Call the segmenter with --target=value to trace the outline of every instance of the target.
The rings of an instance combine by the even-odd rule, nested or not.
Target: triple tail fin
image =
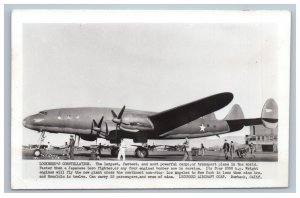
[[[231,109],[224,119],[223,120],[227,121],[229,127],[231,132],[241,130],[244,126],[244,115],[241,108],[238,104],[235,104]]]
[[[274,99],[270,98],[265,103],[262,110],[261,117],[262,122],[265,127],[270,128],[276,128],[278,124],[278,107],[276,101]]]
[[[224,119],[222,120],[237,120],[244,119],[244,115],[240,106],[241,105],[235,104],[231,109]]]
[[[244,126],[263,125],[267,128],[276,128],[278,124],[278,107],[276,101],[273,99],[268,99],[265,103],[262,109],[261,117],[257,118],[245,119],[241,108],[239,105],[235,104],[232,108],[228,114],[224,119],[228,124],[231,132],[234,131],[241,130]]]

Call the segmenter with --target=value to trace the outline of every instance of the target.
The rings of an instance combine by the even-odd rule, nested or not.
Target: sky
[[[234,100],[226,107],[216,112],[217,119],[223,119],[234,104],[238,104],[242,107],[245,117],[250,118],[260,117],[262,107],[267,98],[277,98],[277,56],[276,52],[277,44],[276,26],[271,24],[225,24],[210,23],[178,24],[75,24],[24,24],[23,29],[23,117],[48,109],[70,107],[121,107],[126,104],[126,108],[158,112],[215,94],[222,92],[233,92]],[[22,133],[23,137],[23,144],[38,144],[39,133],[23,127]],[[50,141],[52,145],[62,145],[69,139],[68,135],[47,133],[46,141]],[[183,140],[155,140],[148,143],[165,144],[181,144]],[[222,136],[244,136],[249,133],[249,126],[242,130]],[[218,141],[217,137],[190,140],[192,144],[197,145],[201,142]],[[96,142],[86,142],[82,140],[80,145],[90,145]],[[103,139],[97,141],[106,143]]]

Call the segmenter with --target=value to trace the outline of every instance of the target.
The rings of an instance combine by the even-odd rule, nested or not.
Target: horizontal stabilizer
[[[154,129],[160,133],[168,131],[188,123],[200,117],[207,115],[216,111],[222,108],[227,105],[232,101],[233,97],[232,93],[225,92],[204,98],[190,103],[173,108],[153,115],[149,117],[154,126]]]

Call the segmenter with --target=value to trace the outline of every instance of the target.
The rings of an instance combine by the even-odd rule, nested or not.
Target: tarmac
[[[126,161],[182,161],[184,152],[180,151],[159,151],[153,150],[155,151],[149,151],[149,154],[147,158],[138,158],[134,156],[134,151],[126,151]],[[33,155],[33,150],[29,149],[23,149],[23,159],[26,160],[69,160],[67,156],[63,156],[63,150],[51,150],[47,151],[42,149],[42,156],[36,159]],[[242,158],[238,157],[236,153],[234,155],[232,160],[229,156],[228,161],[249,161],[274,162],[278,161],[278,153],[270,152],[255,152],[253,158],[249,152],[246,157]],[[223,151],[205,151],[204,156],[199,156],[193,155],[193,161],[226,161]],[[91,156],[91,151],[79,150],[75,151],[74,160],[90,160]],[[118,159],[110,155],[110,150],[107,149],[102,151],[101,156],[96,160],[113,161],[117,161]]]

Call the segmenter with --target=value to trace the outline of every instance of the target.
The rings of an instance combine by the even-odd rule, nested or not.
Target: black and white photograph
[[[12,16],[12,98],[12,167],[16,168],[12,176],[12,188],[46,188],[51,189],[78,188],[77,179],[86,180],[86,184],[79,188],[165,188],[258,187],[286,187],[288,177],[289,97],[290,17],[289,11],[160,11],[156,10],[138,11],[98,11],[92,10],[62,11],[54,10],[28,11],[16,10]],[[106,184],[96,182],[104,179]],[[198,180],[210,181],[204,183]],[[129,180],[134,183],[128,185]]]

